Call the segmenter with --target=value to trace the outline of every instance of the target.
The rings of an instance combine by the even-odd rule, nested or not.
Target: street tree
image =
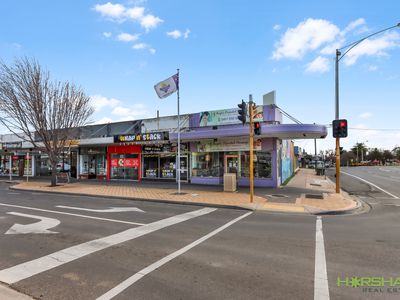
[[[384,150],[383,155],[383,157],[385,161],[389,161],[393,159],[394,159],[394,157],[393,153],[389,150]]]
[[[358,162],[364,158],[366,157],[366,153],[368,149],[364,143],[356,143],[351,149],[352,152],[356,155],[357,161]]]
[[[400,147],[396,146],[398,147],[395,147],[392,151],[396,159],[400,160]]]
[[[73,137],[74,128],[87,124],[89,117],[93,114],[93,109],[90,104],[90,99],[80,87],[67,81],[63,82],[51,80],[49,72],[43,69],[36,59],[22,58],[17,60],[10,66],[0,60],[0,122],[10,131],[24,141],[30,142],[33,146],[48,155],[52,171],[51,186],[56,186],[57,164],[68,143]]]
[[[345,166],[350,164],[355,161],[356,157],[356,155],[351,151],[345,151],[341,154],[340,158],[340,162],[342,166]]]
[[[368,160],[375,161],[382,161],[383,159],[383,151],[377,148],[375,148],[370,151],[369,150],[368,156]]]

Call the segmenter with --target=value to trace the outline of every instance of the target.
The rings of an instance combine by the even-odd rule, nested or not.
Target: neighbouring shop
[[[221,184],[223,181],[223,173],[236,173],[238,180],[249,178],[250,153],[248,141],[244,139],[225,139],[216,141],[212,140],[194,143],[198,152],[192,152],[191,159],[191,167],[192,173],[191,182],[198,183]],[[256,140],[254,143],[254,177],[258,179],[270,179],[272,175],[272,156],[270,151],[262,150],[262,140]]]
[[[143,145],[142,148],[143,174],[143,179],[147,179],[152,180],[156,179],[169,180],[176,180],[176,175],[177,165],[176,167],[177,152],[176,150],[177,144],[169,144],[149,145]],[[183,143],[181,145],[181,181],[188,181],[188,148],[187,144]]]
[[[122,145],[118,146],[107,146],[107,179],[139,180],[140,181],[141,176],[140,172],[141,162],[140,164],[141,145]]]
[[[80,179],[98,179],[102,180],[107,178],[107,162],[106,147],[81,147],[79,153],[79,175]],[[71,174],[72,172],[74,166],[71,166]],[[71,155],[71,161],[73,161],[73,155]]]

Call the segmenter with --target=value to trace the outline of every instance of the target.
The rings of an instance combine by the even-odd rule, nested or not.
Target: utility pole
[[[250,121],[249,132],[250,155],[250,161],[249,165],[250,171],[249,169],[250,175],[250,203],[253,203],[254,189],[254,177],[253,158],[253,105],[252,96],[250,93],[249,98],[249,117]]]

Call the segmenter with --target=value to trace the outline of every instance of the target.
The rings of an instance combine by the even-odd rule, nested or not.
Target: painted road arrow
[[[41,220],[35,223],[23,225],[17,223],[12,226],[5,234],[27,234],[31,233],[35,234],[44,233],[42,234],[59,233],[47,229],[52,228],[60,224],[60,221],[56,219],[39,216],[33,215],[14,212],[8,212],[8,214]]]
[[[144,214],[144,211],[138,208],[134,207],[111,207],[107,209],[92,209],[77,207],[68,206],[64,206],[60,205],[61,206],[55,206],[59,208],[64,208],[69,209],[87,211],[94,212],[98,212],[102,213],[107,212],[125,212],[130,211],[143,212]]]

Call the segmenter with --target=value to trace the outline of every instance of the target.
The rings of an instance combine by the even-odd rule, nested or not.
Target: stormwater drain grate
[[[321,184],[314,183],[310,183],[310,185],[315,186],[321,186]]]
[[[305,196],[306,198],[317,199],[323,199],[323,195],[321,194],[306,194]]]

